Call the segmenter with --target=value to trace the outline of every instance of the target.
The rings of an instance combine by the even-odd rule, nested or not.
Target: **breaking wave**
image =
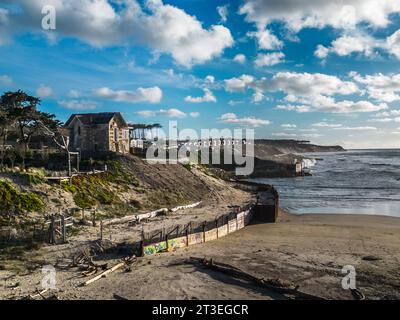
[[[312,168],[312,176],[308,177],[263,179],[258,180],[265,183],[272,184],[277,188],[281,196],[281,206],[293,214],[314,213],[359,213],[396,216],[400,218],[400,150],[358,150],[354,151],[331,153],[320,153],[306,154],[307,159],[303,159],[303,168]],[[316,161],[322,157],[325,161]]]

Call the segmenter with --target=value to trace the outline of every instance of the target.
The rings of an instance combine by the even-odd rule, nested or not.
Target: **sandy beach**
[[[130,299],[285,299],[281,295],[219,273],[185,263],[190,256],[212,258],[216,261],[230,264],[259,277],[266,279],[278,279],[298,285],[301,291],[328,299],[354,299],[349,291],[342,289],[341,282],[344,275],[341,271],[343,266],[352,265],[356,268],[356,287],[365,295],[366,299],[400,299],[400,219],[381,216],[351,215],[305,215],[297,216],[281,213],[279,222],[275,224],[254,224],[224,238],[172,252],[142,258],[129,272],[119,271],[86,287],[79,286],[86,278],[82,279],[79,271],[71,269],[57,270],[57,295],[59,299],[113,299],[114,294]],[[14,276],[10,272],[0,271],[0,298],[4,299],[17,298],[34,292],[35,288],[40,286],[41,270],[37,269],[29,274]],[[17,288],[10,288],[16,282],[20,283]],[[118,261],[108,260],[111,265]]]

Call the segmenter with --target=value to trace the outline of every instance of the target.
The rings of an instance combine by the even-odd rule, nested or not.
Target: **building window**
[[[117,142],[118,142],[118,128],[114,128],[114,141]]]
[[[81,133],[81,127],[78,127],[78,134],[80,137]]]
[[[123,130],[123,139],[128,140],[129,140],[129,135],[130,137],[129,130]]]

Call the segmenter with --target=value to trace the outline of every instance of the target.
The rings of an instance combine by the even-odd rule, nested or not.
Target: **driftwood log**
[[[127,264],[124,262],[122,262],[117,264],[112,267],[101,273],[95,277],[83,283],[84,286],[86,286],[102,278],[107,276],[109,274],[125,266]]]
[[[199,264],[211,270],[215,271],[231,276],[235,278],[244,280],[267,289],[281,294],[293,296],[298,299],[309,300],[324,300],[324,298],[299,291],[297,287],[289,287],[285,285],[280,281],[276,279],[268,279],[258,278],[235,267],[227,264],[216,262],[211,259],[192,257],[186,262],[192,264]]]
[[[103,227],[111,225],[127,223],[132,222],[139,222],[141,221],[139,220],[152,218],[157,216],[168,212],[168,208],[164,208],[154,211],[150,212],[141,214],[128,216],[120,218],[116,218],[103,221]]]
[[[170,209],[171,212],[176,212],[182,210],[193,208],[197,207],[198,206],[203,202],[201,201],[191,204],[182,206],[180,206]]]

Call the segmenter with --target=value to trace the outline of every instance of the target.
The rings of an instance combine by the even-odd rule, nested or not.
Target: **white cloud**
[[[13,80],[10,76],[6,75],[1,75],[0,78],[0,83],[8,87],[8,86],[12,86],[13,84]]]
[[[196,118],[200,116],[200,113],[198,112],[193,112],[189,113],[190,116],[194,118]]]
[[[235,124],[243,126],[251,126],[256,127],[263,126],[271,124],[271,121],[262,119],[258,119],[253,117],[248,117],[238,118],[236,114],[232,113],[227,113],[222,115],[221,114],[220,121],[223,123],[231,124]]]
[[[161,109],[159,112],[159,114],[165,115],[169,117],[176,118],[182,118],[186,117],[186,113],[183,112],[178,109],[172,108],[171,108],[167,110]]]
[[[379,117],[388,117],[395,116],[393,117],[399,116],[400,118],[400,109],[393,109],[391,110],[385,111],[377,114],[374,116]]]
[[[229,12],[228,7],[230,6],[226,5],[223,5],[225,6],[219,6],[217,7],[217,11],[221,18],[221,23],[226,23],[227,21],[228,16]]]
[[[0,8],[0,45],[3,45],[7,43],[8,42],[7,29],[8,27],[9,29],[9,11],[3,8]]]
[[[400,123],[400,109],[391,109],[393,110],[389,110],[375,114],[375,118],[368,120],[371,122],[376,122],[387,123],[391,122]]]
[[[169,108],[171,109],[162,109],[154,111],[152,110],[142,110],[135,113],[143,117],[152,117],[160,115],[169,117],[174,118],[184,118],[188,115],[186,113],[178,109],[174,108]]]
[[[398,59],[400,59],[400,29],[385,39],[378,39],[366,34],[364,34],[357,32],[353,32],[350,34],[346,34],[341,36],[332,42],[330,47],[327,48],[319,44],[314,54],[317,58],[325,59],[329,54],[333,53],[339,56],[349,56],[354,53],[358,53],[368,57],[373,57],[378,55],[379,51],[386,52],[393,55]]]
[[[204,94],[202,97],[197,97],[187,96],[185,99],[186,102],[195,103],[213,102],[217,102],[217,99],[209,89],[205,88],[204,90],[203,88]]]
[[[234,61],[238,63],[243,64],[246,62],[246,56],[243,54],[238,54],[233,58],[233,62]]]
[[[22,32],[42,32],[40,22],[42,18],[41,10],[44,5],[52,5],[56,8],[57,16],[57,37],[73,37],[97,47],[132,44],[145,45],[157,52],[170,54],[178,64],[188,67],[206,62],[222,54],[225,48],[233,46],[234,41],[229,29],[221,25],[213,25],[206,29],[196,17],[188,14],[183,10],[172,5],[165,4],[160,0],[146,0],[143,9],[137,0],[119,1],[103,0],[16,0],[12,3],[19,6],[19,10],[14,10],[7,28],[7,33]]]
[[[294,137],[303,138],[318,138],[323,136],[323,135],[315,133],[308,133],[297,135],[299,134],[293,133],[282,132],[278,132],[276,133],[272,133],[273,136],[284,138],[296,138]]]
[[[365,126],[361,126],[359,127],[343,127],[335,128],[335,130],[342,130],[359,131],[374,131],[378,129],[375,127]]]
[[[264,100],[265,97],[263,93],[259,91],[257,91],[253,94],[252,98],[252,102],[254,103],[258,103]]]
[[[80,93],[76,90],[71,89],[68,94],[69,97],[74,98],[78,98],[80,97]]]
[[[310,103],[311,100],[320,102],[324,99],[326,100],[330,96],[338,94],[341,95],[347,95],[359,93],[359,89],[355,83],[347,81],[343,81],[335,76],[318,73],[311,74],[309,73],[283,72],[278,72],[271,79],[263,78],[257,81],[253,80],[247,83],[257,90],[275,92],[280,91],[286,93],[286,100],[290,102],[302,102]]]
[[[379,118],[377,119],[372,119],[368,121],[371,122],[377,122],[386,123],[394,121],[394,119],[390,118]]]
[[[306,134],[302,134],[302,137],[309,138],[318,138],[323,136],[322,134],[312,133],[308,133]]]
[[[371,112],[383,110],[388,108],[387,105],[383,103],[376,105],[368,101],[350,101],[352,100],[335,101],[333,98],[320,96],[320,101],[317,100],[301,101],[309,104],[295,105],[290,104],[288,105],[279,105],[275,108],[279,109],[299,112],[299,113],[315,111],[323,112],[340,113],[358,113]]]
[[[245,91],[250,84],[254,82],[255,78],[253,76],[247,75],[242,75],[241,77],[224,80],[225,84],[225,87],[226,91],[231,92],[236,92]]]
[[[139,116],[146,117],[153,117],[157,115],[157,112],[156,111],[146,110],[142,110],[135,113],[139,115]]]
[[[276,109],[280,110],[295,111],[299,113],[303,113],[310,112],[311,109],[310,106],[302,105],[279,105],[275,107],[277,108]]]
[[[259,49],[266,50],[274,50],[281,49],[283,46],[283,42],[278,39],[275,35],[273,35],[269,29],[262,29],[264,30],[259,30],[255,32],[248,32],[247,35],[252,38],[256,38],[257,40],[258,45]]]
[[[328,26],[340,29],[351,29],[362,23],[378,28],[386,27],[389,23],[389,14],[400,12],[400,2],[391,0],[359,0],[337,1],[294,0],[271,1],[259,0],[247,0],[240,8],[239,13],[245,15],[247,21],[255,23],[259,27],[264,26],[276,21],[282,22],[293,32],[297,32],[304,28],[322,28]]]
[[[386,39],[388,51],[395,56],[396,56],[396,58],[400,60],[400,29],[399,29],[389,37]]]
[[[320,123],[316,123],[312,124],[313,127],[324,128],[335,128],[342,127],[342,124],[332,124],[325,122],[318,122]]]
[[[285,128],[294,129],[292,128],[297,128],[297,125],[293,124],[282,124],[281,127]]]
[[[276,133],[272,133],[272,136],[283,137],[297,137],[297,134],[293,133],[282,132],[278,132]]]
[[[275,53],[263,54],[258,54],[256,59],[255,60],[255,65],[258,67],[271,66],[284,62],[284,57],[285,57],[284,53],[280,52],[273,52]]]
[[[101,98],[119,102],[139,103],[140,102],[159,103],[162,98],[162,90],[158,87],[143,88],[139,88],[134,91],[125,91],[123,90],[115,91],[107,87],[103,87],[95,90],[94,95]]]
[[[351,75],[355,81],[361,84],[366,86],[369,97],[379,101],[388,102],[388,103],[400,100],[400,74],[384,75],[380,73],[372,75],[367,75],[363,77],[357,73],[353,72],[349,75]]]
[[[205,81],[206,83],[213,84],[215,81],[215,77],[211,75],[207,75],[209,76],[206,76]]]
[[[318,45],[317,48],[314,53],[315,56],[321,59],[325,59],[328,55],[330,50],[324,46],[322,45]]]
[[[40,85],[40,86],[36,91],[37,96],[41,97],[39,98],[44,98],[49,97],[53,95],[53,91],[51,87],[43,85]]]
[[[363,35],[353,36],[344,35],[333,41],[330,51],[335,53],[340,56],[347,56],[353,53],[362,53],[366,56],[371,56],[374,50],[378,45],[375,39],[367,35]]]
[[[340,101],[334,101],[332,98],[332,101],[325,103],[318,104],[314,104],[313,107],[320,111],[326,112],[341,113],[372,112],[387,109],[387,104],[383,103],[376,105],[368,101],[352,101],[348,100]]]
[[[284,72],[278,72],[270,79],[264,77],[257,81],[253,76],[243,75],[240,77],[225,80],[225,89],[229,92],[243,92],[250,87],[256,92],[282,92],[286,94],[285,100],[291,104],[286,105],[280,104],[275,108],[285,110],[294,110],[298,112],[306,112],[315,111],[339,113],[364,112],[380,111],[389,108],[385,103],[376,104],[363,100],[359,101],[345,100],[337,101],[333,96],[342,95],[351,95],[361,93],[361,91],[355,83],[350,81],[344,81],[335,76],[317,73],[312,74],[308,73]]]
[[[231,106],[235,106],[241,104],[245,103],[244,102],[244,101],[231,100],[227,103]]]
[[[63,107],[68,109],[77,110],[93,110],[97,108],[97,103],[93,101],[85,100],[60,100],[62,101],[58,101],[58,104]]]

